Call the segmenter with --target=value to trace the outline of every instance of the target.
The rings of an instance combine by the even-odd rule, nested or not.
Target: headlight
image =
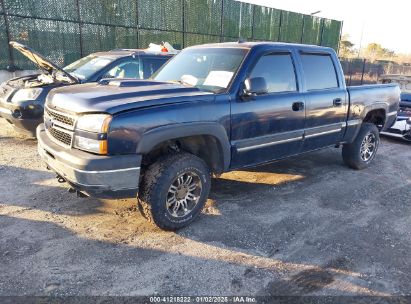
[[[94,153],[103,154],[107,154],[107,134],[110,122],[112,118],[110,115],[102,114],[91,114],[82,116],[77,120],[76,127],[76,133],[74,141],[74,146],[76,148]]]
[[[41,93],[43,89],[41,88],[29,88],[25,89],[21,89],[16,92],[12,98],[12,102],[16,102],[28,100],[36,100],[39,96]]]
[[[107,149],[106,140],[103,140],[93,139],[77,135],[76,134],[74,142],[74,146],[79,149],[95,153],[101,154],[105,154],[107,153]]]
[[[106,133],[108,128],[108,125],[111,119],[111,115],[101,114],[90,114],[88,115],[84,115],[79,118],[76,125],[76,129],[92,132],[101,133]]]

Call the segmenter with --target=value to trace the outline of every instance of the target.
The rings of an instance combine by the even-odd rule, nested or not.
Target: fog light
[[[95,153],[102,154],[107,154],[107,142],[106,140],[102,140],[92,139],[80,136],[75,136],[74,146],[79,149]]]
[[[21,118],[22,116],[22,114],[20,110],[17,109],[13,111],[12,116],[15,118]]]

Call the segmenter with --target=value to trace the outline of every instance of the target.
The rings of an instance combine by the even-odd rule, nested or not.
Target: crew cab
[[[39,67],[43,73],[15,78],[0,84],[0,116],[7,120],[18,132],[31,136],[35,136],[36,128],[43,120],[43,113],[45,100],[50,90],[59,87],[82,83],[96,82],[103,78],[121,78],[144,79],[149,77],[177,52],[173,49],[155,50],[151,48],[145,50],[131,49],[118,49],[107,52],[94,53],[82,58],[63,68],[58,66],[27,46],[16,42],[10,42],[11,46],[20,52]]]
[[[396,119],[400,93],[398,86],[392,84],[346,87],[341,66],[333,49],[324,47],[267,42],[211,44],[187,48],[172,59],[148,80],[107,80],[94,84],[77,85],[53,90],[47,99],[45,121],[37,130],[39,154],[50,169],[56,172],[60,181],[65,181],[75,190],[97,197],[137,197],[139,208],[145,217],[163,229],[178,229],[191,223],[200,213],[209,195],[211,177],[230,171],[274,161],[295,155],[331,146],[341,146],[343,161],[353,169],[365,169],[374,160],[379,144],[379,131],[389,128]]]

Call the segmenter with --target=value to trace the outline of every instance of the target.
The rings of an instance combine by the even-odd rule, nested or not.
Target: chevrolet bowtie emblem
[[[46,119],[44,122],[45,128],[48,129],[52,128],[53,126],[54,125],[52,120],[50,119]]]

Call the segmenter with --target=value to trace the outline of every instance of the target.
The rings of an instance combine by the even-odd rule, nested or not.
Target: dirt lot
[[[0,119],[0,295],[237,295],[370,295],[411,294],[411,145],[383,138],[379,154],[371,168],[363,171],[353,171],[343,165],[339,149],[333,148],[250,170],[233,172],[213,181],[211,196],[201,218],[189,227],[176,233],[164,232],[148,224],[135,208],[135,200],[101,200],[77,197],[67,192],[66,186],[58,183],[51,172],[47,171],[37,155],[35,141],[18,138],[4,120]]]

